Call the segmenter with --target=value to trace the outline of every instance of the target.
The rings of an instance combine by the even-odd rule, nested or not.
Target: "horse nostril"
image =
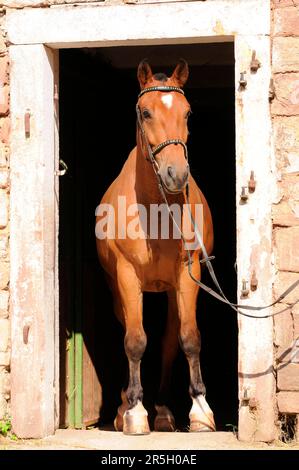
[[[176,174],[175,170],[172,166],[168,166],[167,171],[169,176],[173,179],[175,178]]]

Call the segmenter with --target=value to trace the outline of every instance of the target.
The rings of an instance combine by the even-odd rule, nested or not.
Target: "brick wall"
[[[9,283],[9,230],[8,226],[9,220],[9,149],[8,144],[10,123],[9,122],[9,91],[8,82],[9,72],[8,53],[6,45],[4,28],[5,10],[0,7],[0,419],[8,412],[9,386],[9,365],[10,355],[9,350],[10,344],[10,334],[9,313],[8,309],[9,301],[9,293],[8,289]]]
[[[273,74],[276,96],[271,106],[274,136],[274,147],[278,180],[278,195],[277,202],[273,207],[273,229],[275,248],[275,256],[277,273],[273,292],[278,295],[293,282],[298,279],[299,267],[299,0],[273,0],[273,48],[272,52]],[[274,320],[277,375],[277,387],[278,409],[281,413],[294,414],[299,414],[299,305],[297,304],[292,310],[284,314],[276,316]],[[295,301],[299,296],[299,287],[286,299],[286,303]],[[286,305],[281,303],[279,309]]]

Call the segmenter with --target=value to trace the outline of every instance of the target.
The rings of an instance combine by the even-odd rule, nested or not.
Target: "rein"
[[[187,246],[187,242],[170,209],[168,201],[165,192],[165,188],[160,174],[159,169],[155,156],[164,148],[169,145],[183,145],[185,157],[188,162],[188,152],[186,144],[180,139],[171,139],[161,143],[153,149],[150,145],[143,127],[141,113],[138,102],[136,106],[137,121],[148,155],[144,157],[151,162],[157,179],[159,189],[173,223],[181,235],[181,238],[188,257],[188,272],[191,279],[207,293],[223,303],[227,304],[235,311],[241,315],[251,318],[270,318],[287,311],[299,302],[299,299],[280,311],[265,315],[255,315],[243,312],[239,309],[255,311],[260,311],[272,307],[281,301],[299,285],[299,279],[292,284],[274,301],[270,304],[265,306],[256,306],[235,304],[229,301],[225,295],[219,283],[210,260],[215,258],[210,257],[207,252],[200,232],[194,219],[191,212],[189,198],[189,184],[186,185],[186,198],[188,210],[195,232],[198,241],[200,245],[203,257],[199,262],[206,265],[210,275],[218,291],[217,292],[194,277],[192,273],[192,256]],[[171,86],[156,86],[143,89],[138,96],[139,99],[143,94],[150,92],[177,92],[184,95],[184,91],[180,88]]]

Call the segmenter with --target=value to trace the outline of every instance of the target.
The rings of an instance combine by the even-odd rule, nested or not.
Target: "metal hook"
[[[257,70],[261,67],[261,63],[260,62],[256,57],[256,51],[254,50],[253,49],[251,62],[250,64],[250,68],[252,72],[257,72]]]
[[[247,297],[249,294],[249,290],[247,286],[247,282],[244,278],[242,281],[242,285],[241,294],[242,298]]]
[[[30,138],[31,130],[30,122],[31,114],[30,109],[26,109],[26,111],[24,115],[24,121],[25,135],[26,139]]]
[[[68,169],[68,167],[66,163],[61,159],[59,161],[59,165],[64,169],[60,170],[56,170],[55,173],[56,176],[63,176],[67,173]]]
[[[241,195],[240,194],[241,201],[246,202],[248,199],[247,187],[246,186],[242,186]]]
[[[257,290],[258,284],[258,280],[256,275],[256,271],[254,269],[252,272],[250,283],[250,287],[252,291],[253,291]]]
[[[250,174],[250,178],[248,184],[248,189],[250,193],[253,193],[255,191],[256,187],[256,182],[254,172],[255,171],[251,171]]]
[[[247,85],[247,80],[245,78],[246,71],[242,72],[241,71],[240,76],[239,83],[240,87],[245,88]]]
[[[269,88],[269,92],[268,96],[270,103],[275,97],[275,90],[274,81],[272,77],[270,80]]]

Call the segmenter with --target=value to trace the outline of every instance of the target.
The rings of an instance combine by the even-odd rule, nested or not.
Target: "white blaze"
[[[171,94],[166,94],[161,97],[161,99],[164,105],[169,109],[170,109],[172,105],[173,97]]]

